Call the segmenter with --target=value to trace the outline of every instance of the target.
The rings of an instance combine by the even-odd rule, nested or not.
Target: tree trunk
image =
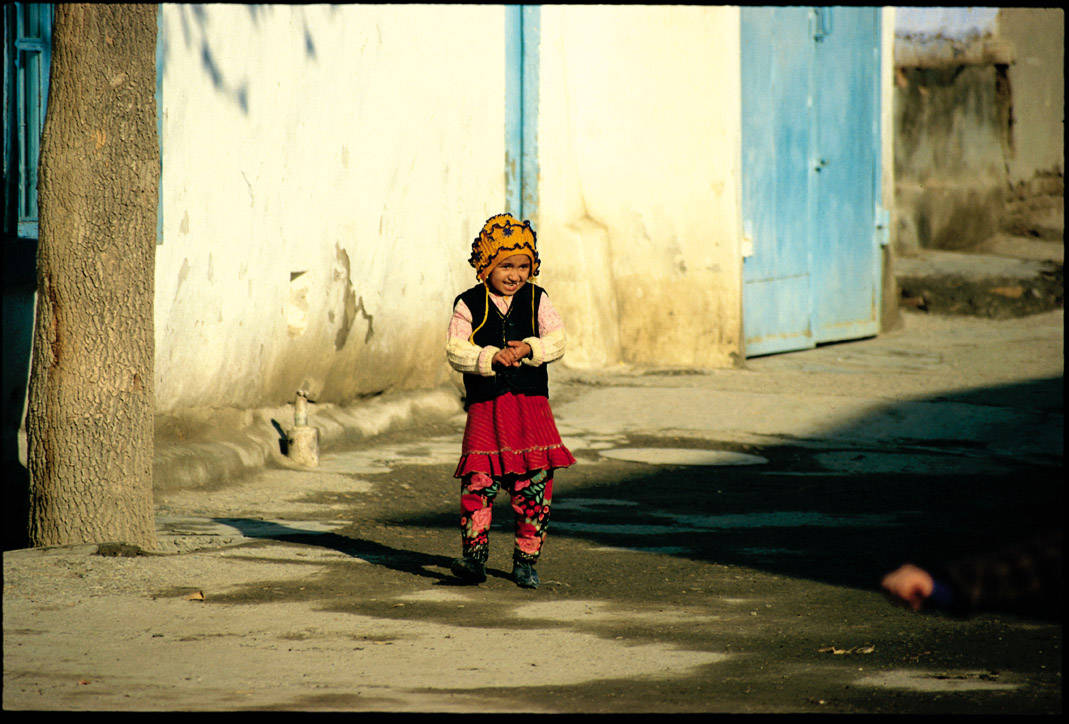
[[[30,480],[30,544],[36,546],[118,541],[156,549],[152,480],[153,451],[154,271],[160,158],[157,137],[155,45],[157,5],[56,4],[49,100],[42,138],[39,177],[39,233],[37,307],[29,388],[27,431]]]

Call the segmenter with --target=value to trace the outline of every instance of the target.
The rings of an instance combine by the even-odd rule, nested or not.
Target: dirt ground
[[[456,465],[463,415],[425,421],[347,446],[325,449],[315,470],[272,468],[234,483],[167,492],[157,497],[161,550],[153,555],[101,555],[96,545],[4,553],[4,710],[494,712],[555,713],[1061,713],[1062,620],[1017,612],[987,612],[965,619],[892,607],[877,589],[880,575],[904,560],[936,560],[992,546],[1060,521],[1063,504],[1063,313],[1059,310],[1017,319],[950,318],[907,312],[902,328],[877,338],[747,361],[745,370],[554,371],[552,405],[578,465],[557,474],[549,539],[539,569],[543,585],[531,592],[510,582],[511,514],[504,496],[496,504],[489,581],[478,587],[458,585],[447,564],[458,551]]]

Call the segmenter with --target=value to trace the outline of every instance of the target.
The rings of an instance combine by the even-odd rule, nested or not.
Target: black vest
[[[544,289],[528,282],[514,295],[508,312],[503,315],[488,298],[486,285],[480,284],[460,294],[454,302],[463,300],[472,314],[473,335],[470,340],[479,347],[492,346],[504,349],[511,340],[521,341],[526,338],[538,336],[538,308]],[[471,404],[492,399],[507,392],[518,394],[548,397],[548,376],[546,365],[530,366],[521,362],[520,366],[504,368],[495,365],[496,375],[488,377],[467,373],[463,375],[466,393],[465,407]]]

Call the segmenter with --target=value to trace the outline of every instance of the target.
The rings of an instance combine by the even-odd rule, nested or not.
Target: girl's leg
[[[514,563],[535,564],[538,559],[547,533],[552,496],[553,478],[552,470],[539,470],[532,473],[529,477],[516,481],[511,491],[511,501],[515,516],[515,545],[513,557]]]
[[[461,532],[463,557],[485,563],[489,554],[488,536],[491,523],[493,502],[501,486],[498,481],[483,473],[474,473],[461,479]]]

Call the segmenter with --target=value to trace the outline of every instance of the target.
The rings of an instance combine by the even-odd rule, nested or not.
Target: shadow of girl
[[[459,581],[450,574],[439,572],[434,568],[448,569],[452,558],[396,548],[370,540],[353,538],[335,533],[295,528],[271,521],[241,518],[215,518],[214,521],[236,528],[245,538],[272,540],[316,546],[333,550],[373,564],[435,580],[438,585],[459,585]]]

